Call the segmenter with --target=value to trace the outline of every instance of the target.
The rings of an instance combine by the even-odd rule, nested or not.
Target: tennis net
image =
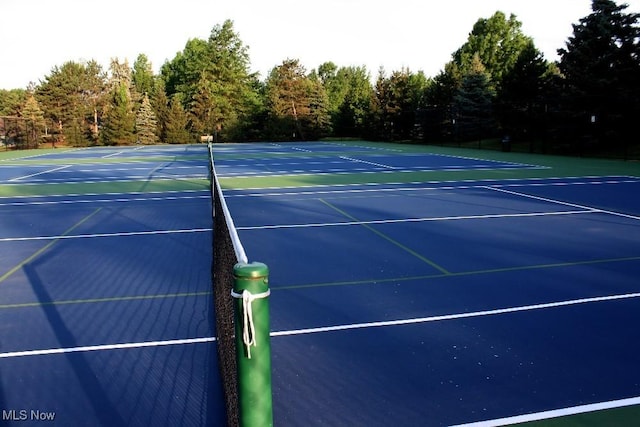
[[[212,210],[213,218],[213,260],[212,275],[215,311],[217,349],[225,399],[228,426],[237,426],[239,422],[236,349],[234,326],[234,304],[231,294],[234,282],[233,269],[237,263],[247,263],[247,257],[239,238],[225,201],[216,173],[213,156],[213,148],[210,143],[208,147],[209,159],[209,168],[213,206]]]

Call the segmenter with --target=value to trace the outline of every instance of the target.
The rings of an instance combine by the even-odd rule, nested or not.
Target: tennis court
[[[637,366],[640,333],[636,327],[640,305],[640,204],[634,196],[640,189],[637,169],[635,174],[569,176],[578,169],[543,163],[545,159],[495,153],[494,159],[393,145],[296,144],[224,145],[215,147],[216,166],[230,211],[250,260],[265,262],[270,267],[274,418],[276,425],[456,425],[493,420],[484,426],[529,421],[611,408],[627,408],[640,403],[640,370]],[[580,171],[604,170],[601,164]]]
[[[217,171],[238,232],[251,261],[263,261],[270,267],[274,425],[457,425],[496,419],[490,426],[576,414],[590,426],[616,420],[620,426],[639,413],[640,393],[639,345],[640,273],[640,170],[636,164],[357,142],[350,143],[226,144],[214,146]],[[53,425],[156,425],[179,426],[224,425],[225,419],[216,347],[211,282],[211,202],[205,145],[41,151],[0,161],[0,407],[4,424],[26,425],[53,419]]]
[[[40,151],[0,161],[0,406],[3,425],[37,425],[42,421],[61,426],[114,426],[137,425],[195,426],[224,424],[224,416],[214,339],[211,282],[211,211],[206,146],[151,147]]]

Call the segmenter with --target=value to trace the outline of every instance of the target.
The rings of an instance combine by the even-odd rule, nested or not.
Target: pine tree
[[[40,138],[45,128],[45,123],[44,114],[33,94],[29,94],[23,107],[20,114],[23,119],[25,119],[24,126],[25,126],[24,130],[26,137],[28,146],[36,146],[40,143]]]
[[[565,48],[557,50],[561,58],[559,66],[565,78],[565,105],[574,112],[575,136],[591,133],[595,139],[604,144],[623,142],[633,134],[632,129],[640,111],[640,31],[639,25],[640,13],[624,13],[627,5],[619,5],[609,0],[592,0],[592,13],[573,26],[573,36],[569,38]]]
[[[166,125],[166,142],[172,144],[185,144],[193,142],[193,140],[187,128],[189,122],[187,114],[183,108],[180,96],[176,95],[171,99],[168,114]]]
[[[102,141],[105,145],[125,145],[135,143],[135,135],[134,131],[135,125],[135,116],[132,111],[132,105],[128,89],[125,82],[121,82],[118,86],[114,87],[111,94],[111,99],[106,111],[101,137]]]
[[[454,106],[457,116],[457,136],[463,139],[481,138],[493,128],[493,102],[495,95],[495,90],[492,85],[490,77],[480,59],[478,55],[474,55],[471,67],[470,72],[464,76],[460,87],[454,97]]]
[[[154,144],[158,142],[157,129],[157,119],[147,95],[145,95],[140,108],[136,116],[136,127],[137,141],[142,144]]]
[[[150,101],[158,121],[157,130],[158,139],[164,143],[166,140],[166,126],[169,114],[169,102],[166,93],[164,83],[161,79],[155,79],[155,87]]]

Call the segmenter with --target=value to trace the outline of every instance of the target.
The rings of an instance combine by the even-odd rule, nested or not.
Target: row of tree
[[[217,141],[315,139],[326,136],[357,137],[386,140],[461,141],[508,135],[512,138],[556,144],[564,143],[628,145],[635,129],[634,120],[640,112],[640,14],[626,13],[627,6],[608,0],[592,0],[592,12],[577,23],[564,48],[559,49],[560,62],[547,62],[515,16],[497,12],[489,18],[478,20],[464,43],[436,77],[428,78],[423,72],[400,69],[388,74],[381,68],[374,84],[366,67],[340,67],[329,61],[308,72],[298,60],[288,59],[272,69],[263,81],[250,71],[249,53],[230,21],[214,27],[208,40],[193,39],[155,75],[147,56],[140,54],[133,65],[113,59],[107,73],[94,60],[85,63],[67,62],[56,68],[41,82],[24,90],[0,91],[0,135],[7,141],[37,143],[45,139],[81,146],[163,142],[184,143],[196,141],[207,134]]]

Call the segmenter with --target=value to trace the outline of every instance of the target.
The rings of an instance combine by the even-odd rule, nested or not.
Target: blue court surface
[[[2,425],[119,426],[190,426],[223,425],[225,418],[214,337],[211,274],[212,251],[211,212],[206,146],[184,147],[103,148],[56,152],[0,162],[0,190],[16,195],[0,197],[0,408]],[[181,189],[193,181],[194,190]]]
[[[640,346],[640,201],[640,179],[628,176],[553,178],[515,178],[454,181],[356,185],[313,185],[277,187],[269,180],[278,175],[295,181],[295,175],[380,172],[384,165],[403,170],[465,169],[508,170],[537,169],[534,165],[451,156],[381,152],[378,148],[361,147],[357,153],[341,154],[342,147],[315,144],[294,146],[216,146],[217,168],[234,221],[250,259],[270,266],[274,417],[276,425],[440,426],[485,422],[478,425],[500,425],[640,403],[640,369],[637,363]],[[295,151],[314,152],[306,158]],[[255,176],[266,181],[255,187]],[[239,188],[246,177],[249,188]]]
[[[216,144],[216,166],[234,222],[251,261],[262,261],[270,267],[274,421],[276,426],[389,426],[497,425],[640,404],[640,330],[640,198],[640,173],[565,177],[546,165],[508,155],[496,160],[474,155],[446,154],[386,144],[350,143]],[[219,426],[225,422],[213,318],[211,205],[205,145],[149,147],[110,147],[41,153],[0,163],[0,425],[40,425],[81,426]]]

